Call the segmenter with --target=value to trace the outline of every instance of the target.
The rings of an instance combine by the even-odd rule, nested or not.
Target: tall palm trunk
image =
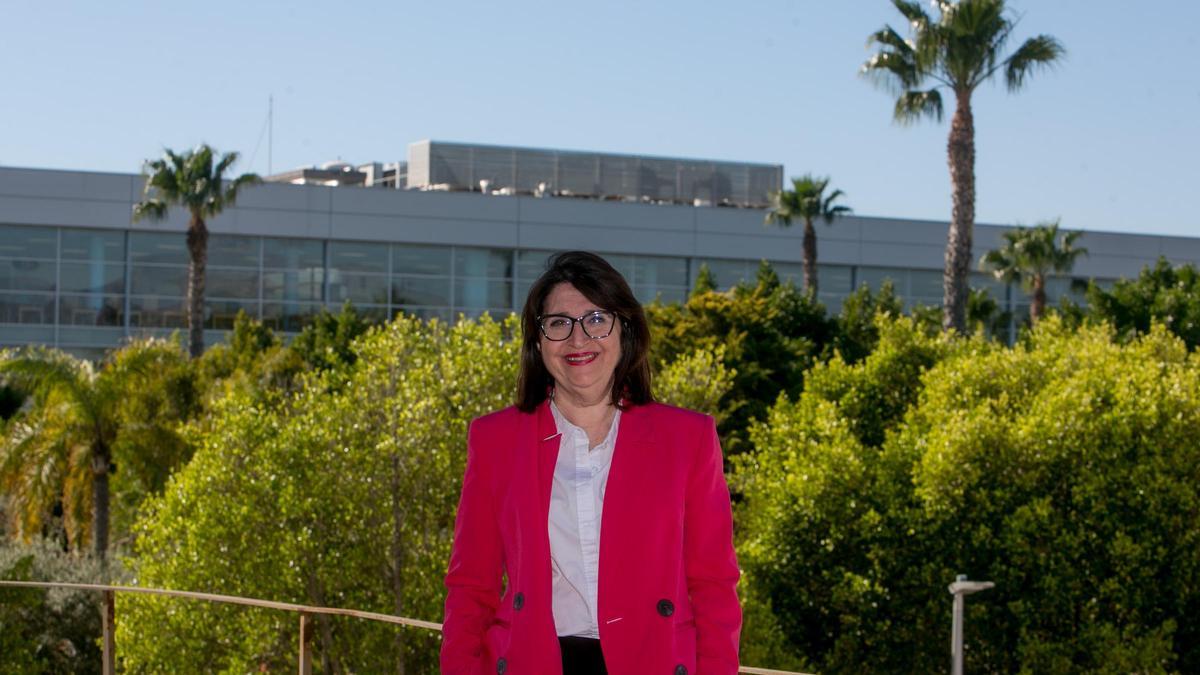
[[[203,322],[204,318],[204,303],[206,279],[207,249],[208,234],[205,222],[199,215],[193,213],[187,234],[187,245],[189,253],[189,265],[187,295],[189,340],[189,352],[192,358],[198,358],[203,354],[204,348]]]
[[[1035,274],[1032,279],[1033,293],[1032,302],[1030,308],[1030,319],[1032,324],[1036,324],[1043,316],[1046,303],[1045,278],[1043,274]]]
[[[111,459],[111,454],[106,445],[99,443],[92,449],[92,461],[93,539],[94,553],[101,562],[102,569],[105,565],[109,534],[109,467]]]
[[[803,238],[803,267],[805,290],[810,297],[816,297],[818,288],[816,265],[817,256],[816,237],[811,217],[805,219]]]
[[[973,226],[975,218],[974,129],[969,90],[956,91],[957,102],[948,141],[948,162],[952,179],[953,205],[945,256],[943,314],[943,329],[966,332],[966,308],[968,296],[968,277],[972,253]]]

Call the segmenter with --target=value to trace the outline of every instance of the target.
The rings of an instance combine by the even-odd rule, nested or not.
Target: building
[[[461,313],[518,311],[528,288],[552,251],[580,248],[601,252],[626,275],[641,300],[685,298],[702,264],[708,264],[723,286],[752,276],[759,260],[771,260],[783,277],[800,278],[801,228],[766,227],[760,197],[766,180],[774,190],[782,183],[782,167],[530,150],[528,163],[520,164],[523,150],[424,142],[412,145],[408,163],[327,166],[309,173],[280,174],[278,182],[246,189],[235,206],[211,222],[206,325],[210,344],[221,339],[241,310],[279,331],[296,332],[323,307],[338,308],[347,300],[369,315],[383,319],[398,311],[449,320]],[[131,223],[132,206],[143,197],[139,175],[0,167],[0,345],[46,344],[94,357],[131,335],[168,333],[185,327],[186,213],[174,208],[168,221]],[[946,223],[849,215],[818,232],[820,299],[835,310],[854,287],[890,279],[908,303],[940,304]],[[1073,277],[1106,281],[1133,276],[1161,255],[1176,263],[1200,262],[1200,239],[1089,232],[1081,242],[1091,253],[1077,264]],[[977,273],[972,280],[1017,313],[1027,311],[1025,294]],[[997,247],[1007,226],[977,225],[976,253]],[[1070,292],[1071,278],[1049,283],[1051,299]],[[619,181],[604,162],[610,159],[629,169]],[[485,175],[471,158],[492,157]],[[364,174],[345,182],[328,172]],[[461,174],[448,182],[442,169]]]

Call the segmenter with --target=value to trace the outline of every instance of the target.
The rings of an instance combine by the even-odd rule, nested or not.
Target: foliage
[[[1121,336],[1128,337],[1147,334],[1155,322],[1160,323],[1177,336],[1192,350],[1200,344],[1200,274],[1193,264],[1174,266],[1161,257],[1154,266],[1144,268],[1136,280],[1119,280],[1107,291],[1092,283],[1087,292],[1087,317],[1112,324]]]
[[[907,40],[889,25],[870,36],[869,42],[880,50],[863,65],[862,72],[899,93],[893,114],[899,122],[912,122],[925,115],[941,120],[943,113],[941,90],[946,87],[959,96],[966,96],[1001,70],[1010,91],[1018,90],[1036,69],[1051,66],[1061,59],[1066,51],[1053,36],[1041,35],[1030,38],[1007,56],[1002,55],[1017,21],[1008,15],[1005,0],[940,0],[934,4],[939,10],[937,17],[932,17],[915,2],[908,0],[892,0],[911,28],[912,38]]]
[[[781,391],[798,392],[803,382],[804,373],[833,339],[836,324],[827,317],[823,306],[790,284],[781,284],[769,264],[763,263],[756,284],[742,283],[726,292],[694,293],[683,305],[655,303],[646,307],[653,335],[651,359],[659,373],[666,364],[701,350],[723,349],[724,365],[733,375],[733,385],[722,399],[717,415],[722,421],[720,429],[726,453],[736,454],[746,449],[745,431],[751,420],[764,415],[770,403]]]
[[[942,589],[960,573],[997,582],[996,588],[967,601],[968,670],[991,672],[1193,672],[1200,666],[1200,633],[1191,620],[1200,610],[1200,461],[1194,439],[1200,431],[1200,360],[1161,327],[1123,346],[1102,326],[1071,331],[1051,316],[1014,348],[987,341],[929,337],[909,320],[880,319],[878,348],[858,365],[835,360],[815,367],[799,400],[782,399],[751,433],[758,452],[739,458],[735,476],[744,494],[739,555],[754,592],[768,599],[792,649],[809,657],[821,672],[931,672],[945,668],[950,596]]]
[[[724,414],[719,403],[733,385],[736,372],[725,366],[725,348],[722,344],[710,349],[700,348],[691,354],[682,356],[663,368],[654,380],[654,392],[657,399],[668,404],[714,415],[719,425]]]
[[[0,384],[0,420],[9,420],[20,408],[25,400],[25,396],[17,389],[6,384]]]
[[[243,187],[260,183],[261,179],[255,173],[244,174],[230,181],[225,180],[225,174],[238,159],[238,152],[226,153],[217,159],[216,152],[205,143],[180,154],[165,148],[162,158],[145,162],[143,169],[145,176],[144,199],[133,206],[133,221],[144,219],[161,220],[165,218],[171,205],[179,205],[188,211],[189,221],[186,237],[189,259],[187,294],[187,307],[189,334],[189,352],[192,357],[199,357],[204,352],[203,323],[208,234],[206,221],[234,204]]]
[[[1008,329],[1013,317],[1010,311],[1002,309],[1000,304],[993,298],[988,290],[983,288],[972,288],[968,297],[967,314],[968,325],[973,334],[1000,339],[1007,342],[1008,336]]]
[[[844,195],[843,191],[836,189],[825,195],[830,179],[827,177],[817,177],[810,173],[792,180],[793,188],[771,193],[772,207],[765,216],[765,223],[789,227],[796,218],[804,224],[803,245],[804,286],[807,293],[815,294],[818,290],[816,267],[817,256],[815,230],[812,225],[817,218],[831,225],[835,218],[851,212],[851,208],[834,203]]]
[[[224,175],[240,157],[237,152],[224,153],[217,159],[215,150],[204,143],[196,148],[178,153],[165,148],[161,159],[145,161],[144,171],[146,175],[145,198],[133,207],[134,221],[144,219],[161,220],[167,216],[170,205],[177,204],[185,208],[192,217],[205,220],[220,214],[226,207],[233,206],[242,188],[262,181],[254,174],[244,174],[231,181],[226,181]]]
[[[0,588],[0,673],[99,673],[101,662],[99,643],[101,632],[100,595],[94,591],[32,588],[26,589]],[[0,541],[0,579],[18,581],[50,581],[84,583],[99,583],[103,577],[99,560],[86,554],[64,552],[59,542],[38,537],[30,543]],[[108,575],[122,581],[126,576],[121,570],[109,568]]]
[[[895,294],[893,281],[885,279],[881,285],[877,294],[873,294],[869,286],[865,283],[847,296],[843,301],[837,324],[838,328],[833,343],[835,351],[847,362],[854,363],[864,358],[874,349],[879,337],[876,319],[877,315],[899,316],[902,312],[903,304],[900,298]],[[798,395],[800,391],[792,391],[789,395]]]
[[[356,358],[352,345],[356,339],[367,331],[372,324],[354,309],[348,300],[336,315],[323,308],[292,342],[289,346],[299,359],[310,367],[320,370],[326,370],[346,364],[353,364]]]
[[[936,16],[929,15],[916,0],[891,0],[911,30],[908,40],[889,25],[869,36],[868,44],[879,49],[862,67],[862,72],[897,95],[892,116],[900,123],[911,123],[928,116],[941,121],[943,114],[942,89],[949,89],[955,96],[955,110],[946,147],[953,189],[952,215],[946,250],[946,277],[942,327],[966,333],[966,310],[969,294],[968,281],[975,214],[975,133],[971,97],[976,88],[1001,71],[1009,91],[1017,91],[1036,69],[1052,66],[1063,58],[1065,50],[1055,38],[1044,34],[1030,38],[1005,56],[1005,49],[1018,20],[1009,14],[1005,0],[935,0]]]
[[[349,607],[424,618],[440,616],[442,597],[440,580],[448,554],[453,515],[464,458],[467,420],[510,401],[517,362],[515,344],[504,336],[514,328],[483,320],[453,326],[403,317],[366,335],[355,347],[355,363],[305,375],[293,397],[268,406],[236,392],[218,406],[210,429],[192,431],[198,454],[146,513],[137,547],[140,583],[212,591],[317,605]],[[121,650],[132,672],[187,669],[187,664],[208,663],[215,669],[246,671],[262,665],[286,667],[296,644],[294,617],[198,604],[184,606],[151,599],[131,599],[122,604]],[[401,655],[418,673],[433,667],[434,638],[377,623],[319,619],[317,651],[326,670],[375,671],[394,668]]]
[[[110,522],[119,539],[127,532],[135,507],[145,496],[161,487],[172,470],[188,459],[188,448],[175,433],[174,425],[191,415],[195,402],[187,360],[176,343],[148,338],[112,352],[99,368],[55,350],[35,348],[6,355],[0,362],[0,372],[9,382],[30,394],[32,403],[6,424],[0,444],[0,482],[9,498],[6,509],[13,535],[27,539],[55,525],[52,515],[58,510],[68,542],[76,550],[92,539],[97,555],[103,558]],[[112,499],[95,499],[96,489],[108,495],[110,474]]]
[[[1041,317],[1046,305],[1045,281],[1050,273],[1070,273],[1078,256],[1087,255],[1087,249],[1075,246],[1075,242],[1084,234],[1080,231],[1066,232],[1059,236],[1059,221],[1055,220],[1029,228],[1020,227],[1003,233],[1005,244],[1000,248],[989,251],[981,258],[980,267],[990,271],[996,279],[1007,283],[1020,282],[1023,288],[1034,296],[1030,307],[1030,321],[1035,324]]]

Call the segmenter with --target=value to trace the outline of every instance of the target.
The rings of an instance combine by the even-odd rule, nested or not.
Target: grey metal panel
[[[393,216],[335,214],[331,238],[352,240],[413,243],[450,244],[515,248],[518,242],[518,229],[515,223],[445,218],[433,219]]]
[[[796,238],[794,242],[776,240],[772,241],[756,237],[739,236],[734,234],[723,234],[709,233],[697,237],[695,255],[701,257],[724,258],[739,258],[748,260],[771,259],[787,262],[800,262],[800,238]]]
[[[858,218],[862,241],[929,244],[935,244],[944,247],[946,239],[946,225],[924,221],[913,221],[896,219],[874,218]]]
[[[587,225],[609,228],[615,225],[626,228],[640,228],[691,232],[694,227],[694,208],[677,206],[635,204],[576,199],[519,197],[520,203],[520,218],[522,222],[571,225]]]
[[[127,228],[131,219],[131,205],[127,202],[121,202],[75,199],[64,199],[44,197],[21,197],[0,195],[0,222],[39,225],[57,225],[79,227]]]
[[[765,231],[772,228],[765,225],[765,210],[759,209],[719,208],[693,208],[697,232],[742,232],[746,233]]]
[[[478,190],[482,179],[490,182],[490,189],[509,188],[527,194],[544,185],[552,191],[564,190],[572,194],[631,197],[685,203],[701,200],[714,204],[724,202],[748,205],[766,205],[771,191],[778,190],[782,180],[782,166],[686,159],[430,141],[409,145],[410,165],[428,165],[426,176],[418,170],[410,170],[410,187],[445,184],[458,189]]]
[[[1081,258],[1075,265],[1072,276],[1081,277],[1093,276],[1103,278],[1115,278],[1120,277],[1133,278],[1137,277],[1143,267],[1148,264],[1152,264],[1153,259],[1124,256],[1092,255],[1086,258]]]
[[[978,256],[982,255],[987,251],[1002,247],[1006,242],[1002,234],[1012,228],[992,226],[980,226],[975,229],[973,240],[973,247]]]
[[[294,185],[271,183],[265,183],[240,189],[236,207],[263,209],[300,210],[327,211],[330,207],[332,196],[339,188],[308,185]]]
[[[332,228],[329,213],[324,210],[293,210],[246,208],[239,206],[227,210],[207,223],[210,231],[219,233],[270,236],[327,238],[331,236]]]
[[[523,223],[520,227],[521,247],[553,250],[576,249],[594,250],[615,253],[678,256],[694,255],[694,234],[662,231],[650,231],[641,229],[608,227],[603,229],[587,226],[569,226]]]
[[[1165,256],[1169,259],[1187,260],[1196,263],[1200,263],[1200,239],[1179,237],[1162,237],[1158,239],[1159,247],[1159,254]]]
[[[1136,257],[1153,259],[1157,256],[1160,250],[1157,237],[1143,236],[1134,236],[1104,232],[1086,232],[1076,243],[1088,249],[1090,256],[1105,256]]]
[[[862,258],[862,245],[856,241],[845,241],[835,240],[818,235],[817,242],[818,254],[817,258],[818,264],[835,264],[850,265],[859,264]],[[797,247],[797,260],[801,258],[802,251]]]
[[[50,170],[46,169],[0,168],[0,194],[19,195],[65,199],[125,200],[129,198],[131,183],[137,176],[125,174]]]
[[[518,209],[517,197],[487,196],[476,193],[452,193],[433,191],[374,190],[363,188],[329,188],[332,192],[331,210],[335,213],[362,213],[366,214],[508,221],[516,221]]]
[[[881,243],[864,241],[861,246],[860,264],[874,266],[928,269],[942,269],[944,258],[944,247],[926,244]]]

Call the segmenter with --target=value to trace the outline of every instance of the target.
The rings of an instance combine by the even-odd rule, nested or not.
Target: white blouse
[[[560,434],[560,446],[553,477],[548,523],[552,571],[552,609],[557,635],[599,638],[597,617],[598,589],[599,538],[604,494],[613,454],[621,412],[617,409],[605,439],[591,450],[587,432],[568,421],[552,400],[551,409],[556,427]]]

